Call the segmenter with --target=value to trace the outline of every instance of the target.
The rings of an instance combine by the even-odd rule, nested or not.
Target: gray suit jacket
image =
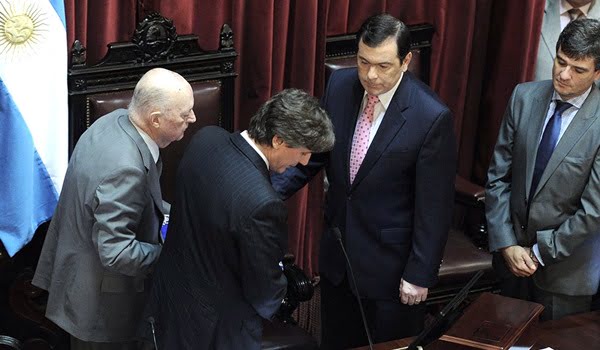
[[[546,0],[546,4],[544,12],[541,35],[539,43],[536,65],[535,72],[535,81],[552,79],[552,72],[553,62],[556,55],[556,45],[560,32],[560,0]],[[589,9],[587,18],[600,18],[600,6],[594,0]]]
[[[128,340],[133,338],[144,305],[146,290],[145,284],[149,271],[160,254],[159,234],[163,213],[158,171],[148,148],[128,117],[127,110],[121,109],[100,118],[81,136],[71,157],[59,201],[48,231],[32,284],[49,291],[49,295],[46,316],[70,334],[82,340],[99,342]]]
[[[595,86],[558,143],[541,178],[535,193],[529,194],[538,144],[553,91],[551,80],[517,85],[506,110],[488,173],[488,183],[486,187],[486,208],[491,252],[512,245],[532,246],[537,241],[544,266],[540,266],[533,276],[534,281],[539,288],[552,292],[570,295],[593,295],[597,290],[600,277],[600,92]]]

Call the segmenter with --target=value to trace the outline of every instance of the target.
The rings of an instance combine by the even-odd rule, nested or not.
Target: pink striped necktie
[[[571,9],[567,11],[570,18],[570,21],[576,20],[577,19],[583,15],[583,12],[578,8],[571,8]]]
[[[369,95],[368,96],[367,102],[362,114],[360,116],[357,123],[353,139],[350,160],[350,182],[352,183],[363,161],[369,146],[370,131],[374,116],[374,112],[375,106],[379,100],[377,96]]]

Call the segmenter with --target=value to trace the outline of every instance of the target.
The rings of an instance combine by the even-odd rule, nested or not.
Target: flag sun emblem
[[[46,29],[46,15],[42,9],[38,4],[27,1],[14,1],[0,0],[0,61],[11,61],[16,60],[22,55],[30,55],[34,53],[36,45],[40,44],[44,36]]]

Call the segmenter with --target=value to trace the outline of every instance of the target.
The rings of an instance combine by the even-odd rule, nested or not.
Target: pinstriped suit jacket
[[[157,320],[159,349],[260,349],[262,334],[262,318],[269,319],[278,309],[285,294],[287,283],[279,264],[287,250],[287,209],[271,185],[265,162],[239,133],[231,134],[218,127],[211,126],[202,129],[194,136],[183,157],[177,175],[176,198],[172,206],[168,233],[163,251],[153,278],[154,284],[147,314]],[[150,337],[149,328],[145,327],[145,335]]]

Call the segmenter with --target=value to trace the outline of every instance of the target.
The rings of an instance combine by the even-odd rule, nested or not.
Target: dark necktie
[[[549,160],[558,141],[560,132],[561,125],[562,113],[570,107],[573,106],[569,103],[557,100],[554,112],[547,124],[544,130],[542,138],[538,147],[532,181],[530,195],[534,194],[542,174]]]
[[[162,172],[162,165],[163,167],[162,159],[163,158],[159,157],[156,163],[157,171],[159,176],[159,178]]]

